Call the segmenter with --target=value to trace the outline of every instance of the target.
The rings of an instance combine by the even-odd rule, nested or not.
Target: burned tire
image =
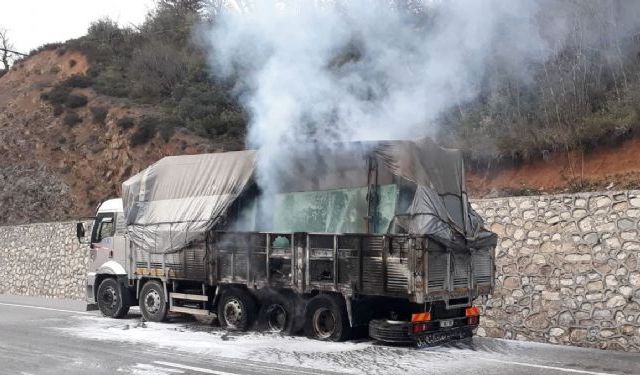
[[[315,297],[308,303],[305,314],[305,333],[307,337],[324,341],[344,341],[350,338],[351,328],[349,324],[345,303],[340,298],[332,295],[320,295]]]
[[[260,330],[277,333],[288,334],[294,334],[294,329],[295,311],[293,302],[287,299],[287,297],[279,294],[274,294],[274,295],[267,297],[262,300],[258,316],[258,326]]]
[[[145,283],[140,291],[139,302],[140,310],[145,320],[152,322],[161,322],[165,320],[168,312],[168,305],[163,286],[159,281],[152,280]]]
[[[247,331],[255,321],[257,313],[257,308],[254,298],[247,292],[238,288],[232,288],[223,291],[217,307],[218,320],[221,327],[234,331]]]
[[[99,284],[97,295],[97,301],[98,307],[104,316],[115,318],[121,318],[127,315],[129,307],[125,302],[122,287],[114,278],[106,278]]]

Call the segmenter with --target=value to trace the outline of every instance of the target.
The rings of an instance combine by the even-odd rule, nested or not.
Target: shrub
[[[87,97],[83,95],[80,95],[70,94],[65,102],[66,106],[70,108],[77,108],[85,106],[87,103]]]
[[[98,106],[99,107],[90,107],[90,111],[91,111],[93,117],[93,121],[98,124],[104,124],[105,122],[106,117],[108,113],[108,109],[106,107],[102,107]]]
[[[125,117],[119,118],[116,122],[117,125],[121,128],[126,130],[134,126],[135,122],[133,118],[126,116]]]
[[[82,120],[78,114],[76,112],[70,111],[65,116],[63,120],[64,124],[70,127],[72,127],[81,122]]]
[[[157,118],[153,117],[144,117],[140,123],[136,131],[132,134],[130,139],[132,146],[136,146],[144,144],[151,140],[155,135],[157,131]]]
[[[69,67],[72,68],[77,64],[77,61],[73,59],[72,58],[69,62]]]
[[[82,75],[76,74],[78,75],[73,75],[66,79],[63,83],[65,86],[73,88],[85,88],[90,87],[93,83],[92,79],[88,76],[86,75]]]
[[[49,91],[40,95],[41,99],[49,102],[54,105],[61,105],[65,104],[71,92],[70,88],[63,86],[55,86]]]
[[[57,117],[61,115],[64,111],[64,108],[60,105],[54,105],[53,110],[53,115]]]

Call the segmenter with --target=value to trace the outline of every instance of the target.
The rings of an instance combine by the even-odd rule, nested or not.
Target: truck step
[[[197,315],[206,316],[211,315],[211,312],[205,309],[201,309],[191,308],[176,306],[172,306],[169,311],[172,312],[184,313],[193,315]]]
[[[208,300],[208,296],[204,295],[194,294],[174,293],[169,293],[171,299],[178,299],[185,300],[200,301],[207,302]]]

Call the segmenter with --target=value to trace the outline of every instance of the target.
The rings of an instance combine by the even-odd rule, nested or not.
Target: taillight
[[[431,316],[430,312],[424,312],[422,313],[412,314],[411,320],[412,324],[414,322],[420,322],[429,321],[431,320]]]
[[[468,317],[476,317],[480,315],[480,313],[479,308],[474,306],[475,307],[470,307],[466,308],[465,312],[465,316]]]

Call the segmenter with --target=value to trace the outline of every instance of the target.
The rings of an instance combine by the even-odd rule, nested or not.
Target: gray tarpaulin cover
[[[364,142],[333,145],[330,149],[320,146],[297,147],[289,152],[290,157],[271,167],[279,182],[278,193],[324,191],[401,183],[413,187],[413,197],[406,212],[400,212],[391,221],[389,231],[424,234],[451,249],[463,249],[495,246],[496,236],[485,229],[482,220],[469,206],[464,180],[464,166],[461,152],[442,148],[427,138],[409,141]],[[178,250],[217,224],[230,206],[253,180],[257,154],[253,150],[228,153],[166,157],[123,183],[123,198],[129,233],[134,244],[150,252],[170,252]]]
[[[123,204],[130,238],[135,245],[151,253],[167,253],[179,250],[214,226],[250,181],[255,169],[255,151],[239,151],[214,154],[209,154],[165,157],[123,183]]]

